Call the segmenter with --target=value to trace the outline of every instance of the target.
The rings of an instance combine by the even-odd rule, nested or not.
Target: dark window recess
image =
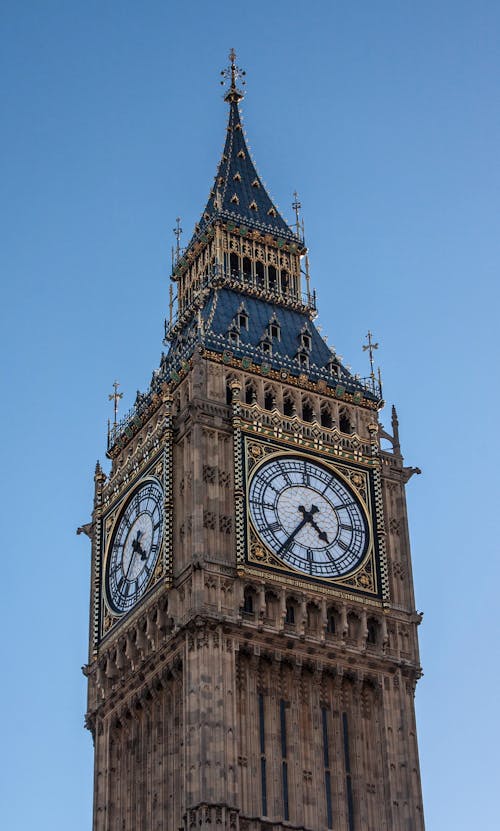
[[[283,293],[287,293],[288,291],[290,282],[288,273],[285,271],[281,271],[281,292]]]
[[[267,391],[264,396],[264,408],[267,410],[272,410],[274,406],[275,402],[274,394],[271,391]]]
[[[226,402],[228,405],[232,404],[232,391],[230,386],[226,384]]]
[[[341,413],[339,420],[339,427],[341,432],[349,434],[352,432],[352,429],[349,417],[345,413]]]
[[[322,709],[323,747],[325,778],[325,791],[327,820],[327,828],[332,830],[333,826],[332,800],[331,789],[331,775],[329,757],[328,734],[328,729],[327,710],[324,706]]]
[[[244,280],[249,282],[251,279],[251,275],[252,271],[251,266],[251,262],[249,258],[244,256],[243,261],[243,276]]]
[[[270,265],[268,268],[268,287],[270,291],[275,291],[277,284],[277,274],[275,266]]]
[[[245,401],[247,404],[251,404],[255,402],[256,398],[256,390],[251,384],[246,386],[245,391]]]
[[[256,263],[256,283],[257,287],[262,288],[264,285],[264,264],[258,260]]]
[[[302,345],[305,349],[310,350],[311,348],[311,336],[308,334],[303,333],[301,337],[302,343]]]
[[[281,739],[282,761],[282,777],[283,799],[283,817],[285,821],[289,821],[289,806],[288,783],[287,747],[286,726],[286,702],[282,699],[280,702],[280,717]]]
[[[239,276],[239,258],[237,254],[231,252],[230,257],[230,270],[231,276]]]
[[[229,336],[229,338],[232,343],[237,345],[239,342],[239,337],[238,332],[234,331],[230,331]]]
[[[238,316],[238,324],[241,330],[242,329],[248,330],[248,315],[244,312],[240,312]]]
[[[247,614],[253,614],[254,610],[253,594],[250,590],[246,590],[244,594],[243,612]]]
[[[265,722],[264,699],[263,694],[259,692],[258,699],[259,721],[260,747],[261,777],[261,795],[262,815],[267,817],[267,785],[266,766],[265,743]]]
[[[265,341],[261,343],[261,349],[263,353],[267,355],[271,355],[272,351],[272,348],[270,343],[266,341]]]
[[[347,812],[348,814],[348,827],[349,831],[355,831],[354,820],[354,809],[352,783],[352,779],[350,763],[349,744],[348,722],[347,713],[343,711],[342,716],[343,744],[344,750],[344,760],[346,779]]]
[[[378,627],[376,621],[370,619],[367,624],[367,643],[374,645],[377,643]]]
[[[332,610],[328,610],[327,617],[327,630],[328,634],[335,634],[336,629],[335,616],[334,612]]]
[[[291,398],[284,398],[283,401],[283,415],[289,416],[293,416],[293,412],[294,408],[293,403],[293,399]]]
[[[309,359],[306,353],[299,353],[298,357],[299,365],[302,368],[307,369],[309,366]]]
[[[270,334],[271,338],[275,338],[279,340],[280,338],[280,328],[278,324],[270,324]]]
[[[332,418],[331,412],[329,408],[325,408],[321,410],[321,426],[328,428],[331,428],[333,423]]]
[[[314,412],[312,406],[308,402],[304,402],[302,409],[302,417],[304,421],[309,422],[313,422]]]
[[[295,608],[293,604],[291,603],[287,603],[286,606],[286,612],[285,623],[290,624],[295,624]]]

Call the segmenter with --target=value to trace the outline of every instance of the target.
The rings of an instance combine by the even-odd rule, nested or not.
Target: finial
[[[299,212],[302,206],[299,200],[297,191],[294,191],[293,195],[294,197],[294,201],[292,204],[292,208],[295,212],[296,220],[296,231],[297,237],[300,237],[301,223],[300,224]]]
[[[393,436],[393,445],[394,453],[399,454],[401,453],[399,434],[399,422],[397,414],[396,407],[392,404],[392,416],[391,421]]]
[[[226,81],[230,81],[230,86],[225,95],[224,100],[230,103],[236,103],[243,99],[244,93],[236,87],[236,82],[238,78],[244,78],[246,72],[236,65],[236,51],[232,48],[229,54],[230,66],[220,72],[223,78],[220,82],[222,86]],[[242,86],[246,85],[243,79],[241,82]]]
[[[108,399],[111,401],[112,399],[114,403],[114,422],[113,427],[116,428],[117,424],[118,404],[119,400],[123,397],[123,393],[118,393],[118,387],[121,385],[116,380],[113,384],[114,392],[108,395]]]
[[[180,245],[180,241],[183,230],[180,225],[180,217],[176,217],[176,227],[172,230],[176,238],[176,261],[179,261],[181,249]]]
[[[363,351],[369,351],[370,367],[370,377],[372,385],[372,389],[375,394],[375,382],[374,365],[373,354],[374,350],[378,349],[379,347],[378,343],[374,343],[372,340],[372,333],[368,330],[367,336],[368,344],[362,346]]]

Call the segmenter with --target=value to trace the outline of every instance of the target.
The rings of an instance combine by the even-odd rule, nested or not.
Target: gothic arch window
[[[327,629],[327,634],[331,635],[335,635],[337,631],[337,612],[335,607],[330,606],[327,610],[327,624],[326,631]]]
[[[256,606],[256,594],[255,589],[251,586],[247,586],[244,590],[243,606],[242,608],[244,616],[252,616],[255,614]]]
[[[243,267],[243,279],[248,282],[252,281],[251,280],[252,272],[251,265],[251,261],[249,257],[244,257],[242,265]]]
[[[313,406],[311,402],[308,398],[304,398],[302,402],[302,420],[308,422],[312,422],[314,418],[314,410]]]
[[[378,621],[374,618],[369,618],[367,622],[367,644],[373,645],[377,645],[379,638],[379,629],[380,629]]]
[[[230,258],[230,272],[231,276],[239,276],[239,258],[237,254],[231,251]]]
[[[326,403],[321,405],[320,416],[321,426],[328,428],[332,428],[333,422],[332,413],[330,405]]]
[[[245,402],[248,404],[252,404],[256,401],[257,395],[256,387],[253,381],[247,381],[245,385]]]
[[[286,608],[285,623],[289,625],[295,625],[297,618],[297,604],[294,598],[287,598],[286,603]]]
[[[284,294],[288,292],[290,281],[288,272],[285,270],[281,270],[280,277],[280,282],[281,292]]]
[[[353,430],[349,411],[344,408],[339,411],[339,428],[342,433],[351,434]]]
[[[293,397],[290,393],[285,393],[283,400],[283,412],[285,416],[290,417],[294,416],[295,409],[295,405]]]
[[[270,291],[276,291],[277,283],[277,274],[275,266],[269,264],[268,271],[268,287]]]
[[[276,396],[275,391],[272,387],[266,387],[264,391],[264,408],[267,410],[272,410],[275,405]]]
[[[265,283],[264,270],[264,265],[259,259],[256,263],[255,272],[256,282],[257,288],[263,288]]]

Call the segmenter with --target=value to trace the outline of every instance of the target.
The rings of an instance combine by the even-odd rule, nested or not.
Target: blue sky
[[[242,106],[249,142],[259,170],[283,213],[291,219],[292,192],[299,190],[323,331],[354,371],[368,374],[367,358],[360,347],[369,328],[376,334],[387,402],[397,404],[405,463],[424,469],[408,486],[417,606],[426,613],[420,631],[423,675],[416,697],[427,829],[492,830],[498,827],[498,580],[498,377],[499,163],[499,5],[495,2],[282,2],[222,3],[126,2],[4,2],[0,6],[0,154],[2,391],[3,476],[0,484],[3,515],[2,683],[0,693],[3,726],[0,780],[3,826],[10,831],[88,829],[91,821],[92,751],[90,735],[83,730],[88,616],[89,546],[74,530],[91,515],[93,465],[104,458],[108,395],[117,376],[128,408],[159,362],[174,218],[181,215],[186,240],[204,206],[224,141],[226,113],[218,77],[232,45],[247,73],[247,95]]]

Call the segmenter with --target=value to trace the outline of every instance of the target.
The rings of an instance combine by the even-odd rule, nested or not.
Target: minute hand
[[[288,548],[291,542],[296,535],[304,526],[308,521],[308,517],[304,515],[304,517],[297,526],[288,537],[277,552],[277,555],[279,555]]]

